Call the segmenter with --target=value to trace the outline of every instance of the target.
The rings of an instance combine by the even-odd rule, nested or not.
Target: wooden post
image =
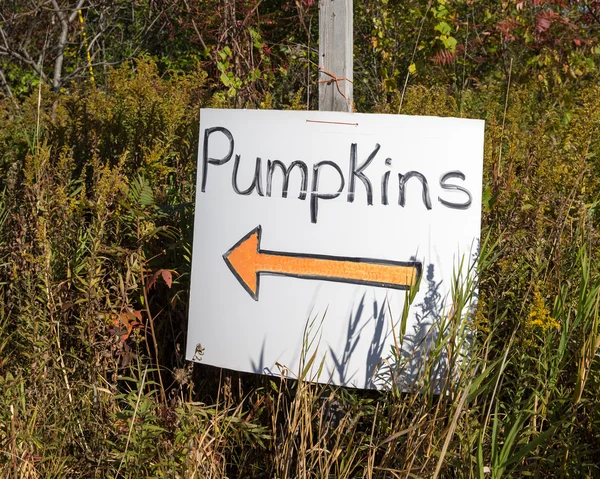
[[[352,112],[353,92],[352,79],[353,81],[353,0],[319,0],[319,111],[339,111]]]

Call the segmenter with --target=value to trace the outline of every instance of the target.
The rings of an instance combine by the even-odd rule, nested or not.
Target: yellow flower
[[[537,327],[545,331],[551,328],[559,328],[560,326],[556,320],[550,316],[550,313],[546,306],[543,298],[537,286],[534,288],[534,296],[528,317],[527,327],[532,328]]]

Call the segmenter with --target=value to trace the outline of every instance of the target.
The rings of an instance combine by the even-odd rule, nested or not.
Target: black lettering
[[[234,148],[234,140],[230,131],[223,127],[214,127],[205,129],[203,151],[202,180],[201,191],[205,192],[207,180],[207,176],[208,164],[211,164],[219,166],[224,164],[230,160],[233,154]],[[229,142],[229,150],[226,156],[220,159],[212,158],[208,157],[208,142],[210,135],[215,132],[221,132],[226,136]]]
[[[462,203],[457,203],[451,202],[444,200],[440,197],[437,198],[444,206],[455,209],[463,210],[467,209],[471,206],[472,200],[472,196],[470,192],[465,188],[461,186],[452,184],[446,184],[446,181],[451,178],[456,178],[460,179],[464,181],[466,177],[461,171],[451,171],[444,174],[440,179],[440,185],[442,189],[449,191],[459,191],[467,195],[468,198],[466,202]]]
[[[344,189],[345,183],[343,174],[339,166],[335,163],[331,161],[322,161],[313,165],[313,173],[311,195],[310,203],[311,219],[311,223],[317,223],[318,207],[318,199],[333,199],[338,197]],[[320,172],[320,168],[324,166],[329,166],[335,169],[339,175],[340,179],[340,187],[336,193],[319,193],[318,188]]]
[[[232,177],[232,185],[233,189],[237,194],[244,195],[250,195],[255,188],[259,196],[263,196],[262,181],[262,175],[261,171],[262,165],[262,161],[260,157],[256,158],[255,170],[254,177],[250,186],[245,190],[240,190],[238,186],[238,182],[237,177],[238,176],[239,164],[241,159],[241,155],[235,155],[234,167]]]
[[[415,177],[421,182],[422,186],[422,199],[425,206],[427,210],[431,210],[432,208],[430,197],[429,193],[427,180],[424,175],[416,171],[408,171],[405,175],[399,174],[399,205],[403,207],[405,206],[405,186],[409,179]]]
[[[382,186],[381,193],[381,200],[383,205],[389,205],[388,199],[389,179],[391,171],[387,171],[382,177],[381,188]],[[391,166],[392,160],[391,158],[387,158],[384,163],[388,166]]]
[[[296,167],[298,167],[302,175],[301,186],[298,198],[302,200],[306,199],[308,184],[308,166],[303,162],[298,160],[291,163],[289,167],[286,167],[285,164],[278,160],[273,160],[275,161],[268,160],[267,165],[266,190],[266,196],[271,198],[273,175],[276,167],[280,168],[284,176],[282,190],[282,197],[287,199],[290,176],[292,170]]]
[[[362,165],[357,168],[356,164],[357,162],[357,144],[352,142],[350,153],[350,161],[349,184],[347,197],[347,201],[351,203],[354,201],[355,191],[355,180],[357,176],[360,179],[366,188],[368,205],[372,205],[373,201],[372,186],[370,180],[362,173],[371,163],[380,149],[380,145],[376,144],[375,148]]]

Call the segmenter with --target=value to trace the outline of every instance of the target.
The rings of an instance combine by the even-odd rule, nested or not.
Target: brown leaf
[[[169,288],[173,287],[172,286],[172,274],[170,270],[162,269],[158,269],[154,274],[147,284],[147,291],[149,291],[155,284],[158,277],[161,276]]]
[[[125,341],[130,335],[133,329],[141,327],[142,316],[141,311],[135,311],[131,312],[126,312],[119,314],[117,318],[113,322],[118,329],[121,337],[121,341]]]
[[[544,32],[545,31],[549,28],[551,24],[551,20],[548,17],[540,15],[537,19],[537,21],[536,30],[540,33]]]
[[[172,285],[172,273],[168,270],[160,270],[162,274],[162,277],[165,282],[170,289]]]
[[[155,284],[158,277],[161,274],[162,270],[163,269],[160,269],[156,271],[152,277],[148,282],[146,288],[149,292],[154,285]]]
[[[448,65],[454,62],[457,57],[456,51],[453,53],[448,50],[440,50],[430,59],[434,64],[444,66]]]

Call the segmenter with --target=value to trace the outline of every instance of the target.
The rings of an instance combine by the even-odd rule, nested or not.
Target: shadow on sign
[[[376,299],[372,303],[373,313],[367,318],[365,308],[365,297],[364,294],[354,314],[349,318],[344,351],[340,356],[336,356],[335,351],[330,347],[329,352],[334,360],[338,384],[350,384],[367,389],[390,389],[394,380],[400,390],[412,389],[427,365],[427,360],[436,343],[439,332],[436,327],[443,312],[443,299],[440,292],[442,282],[435,282],[434,265],[430,264],[427,268],[426,279],[426,292],[422,302],[411,306],[415,312],[414,316],[416,321],[413,325],[413,332],[404,336],[398,357],[383,361],[390,351],[383,351],[391,333],[386,315],[388,307],[386,300],[380,305]],[[349,359],[356,349],[366,324],[371,321],[375,322],[374,331],[365,360],[365,375],[363,385],[357,378],[349,376],[348,367]],[[436,357],[430,377],[435,379],[432,386],[435,391],[441,390],[441,382],[445,376],[446,369],[446,354],[444,350]]]
[[[434,264],[428,264],[421,287],[426,286],[426,292],[421,302],[410,306],[414,313],[415,321],[412,325],[412,331],[405,334],[399,351],[385,351],[389,337],[392,333],[386,313],[390,311],[386,300],[380,303],[376,298],[370,305],[373,309],[369,312],[364,293],[356,309],[349,317],[344,348],[341,354],[337,355],[335,350],[329,346],[329,352],[334,364],[331,378],[338,384],[351,385],[366,389],[390,389],[394,382],[401,391],[409,391],[427,384],[433,393],[440,393],[447,375],[447,350],[442,348],[434,354],[438,342],[440,322],[447,304],[447,298],[441,297],[442,281],[436,281]],[[375,324],[370,345],[365,357],[365,376],[361,379],[349,371],[350,358],[354,354],[365,329],[373,320]],[[280,375],[273,372],[265,362],[265,339],[262,345],[257,361],[251,360],[252,370],[256,374]],[[476,305],[478,295],[474,292],[473,298]],[[399,328],[396,324],[393,331],[397,334]],[[423,382],[425,374],[428,380]]]
[[[431,354],[435,347],[440,332],[436,326],[443,314],[444,302],[440,292],[442,281],[436,283],[433,264],[428,264],[425,278],[427,286],[427,290],[422,302],[411,307],[415,310],[415,323],[413,332],[405,335],[399,358],[395,358],[397,363],[389,365],[388,372],[390,379],[394,378],[400,390],[405,391],[413,389],[424,372]],[[441,391],[441,382],[445,376],[446,360],[446,354],[444,350],[434,360],[430,376],[433,380],[431,386],[434,391]]]

